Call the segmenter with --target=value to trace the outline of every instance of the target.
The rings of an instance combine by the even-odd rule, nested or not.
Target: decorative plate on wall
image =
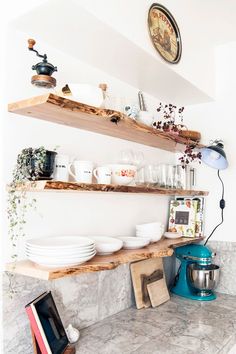
[[[164,59],[170,63],[178,63],[181,57],[182,47],[181,39],[179,29],[177,24],[174,18],[168,10],[163,6],[159,4],[153,3],[149,10],[148,17],[148,26],[150,34],[151,39],[153,44],[156,49]]]

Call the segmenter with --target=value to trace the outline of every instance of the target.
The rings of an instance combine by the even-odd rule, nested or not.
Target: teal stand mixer
[[[208,247],[201,245],[193,244],[183,246],[175,249],[175,254],[177,258],[181,262],[179,269],[175,278],[175,282],[173,288],[172,286],[171,292],[177,295],[194,300],[207,301],[216,299],[216,294],[212,291],[218,283],[219,279],[219,266],[212,264],[212,259],[215,255]]]

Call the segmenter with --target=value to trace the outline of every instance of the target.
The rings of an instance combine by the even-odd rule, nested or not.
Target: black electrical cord
[[[204,244],[204,246],[206,245],[208,241],[216,230],[224,221],[224,210],[225,206],[224,193],[224,185],[223,181],[220,176],[220,170],[218,170],[217,174],[219,179],[220,179],[222,186],[222,196],[219,204],[221,211],[221,222],[217,225],[215,227],[212,231],[210,235],[208,237]]]

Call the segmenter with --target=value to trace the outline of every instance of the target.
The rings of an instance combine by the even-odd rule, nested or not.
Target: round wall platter
[[[182,49],[182,45],[180,33],[178,26],[174,18],[170,12],[163,6],[159,4],[155,3],[149,8],[148,19],[148,26],[151,39],[153,44],[155,48],[164,59],[170,63],[178,63],[181,57]]]

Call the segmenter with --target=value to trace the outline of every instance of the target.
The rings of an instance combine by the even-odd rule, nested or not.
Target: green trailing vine
[[[32,185],[39,178],[42,171],[42,167],[45,161],[46,154],[46,150],[43,146],[39,148],[26,148],[21,151],[17,158],[17,162],[12,174],[12,181],[8,187],[7,210],[7,215],[9,226],[8,233],[12,247],[12,252],[11,257],[15,265],[18,257],[17,251],[18,240],[26,235],[24,229],[26,222],[26,217],[29,210],[32,209],[36,210],[36,199],[27,197],[27,188],[24,183],[31,181]],[[10,292],[12,294],[16,293],[12,285],[12,281],[13,273],[9,273]]]

